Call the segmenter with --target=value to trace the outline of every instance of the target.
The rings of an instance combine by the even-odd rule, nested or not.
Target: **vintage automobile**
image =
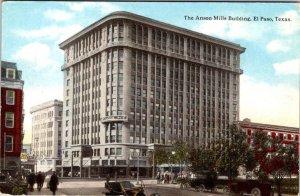
[[[146,196],[144,192],[144,188],[141,186],[137,187],[133,185],[130,181],[120,181],[116,182],[111,182],[105,183],[105,188],[110,192],[106,192],[105,195],[114,195],[135,196]]]
[[[245,194],[251,194],[251,196],[273,196],[274,194],[271,187],[271,184],[266,182],[260,182],[257,180],[238,180],[240,181],[229,182],[227,189],[225,192],[242,195]]]
[[[217,173],[213,172],[204,172],[200,175],[199,175],[195,178],[190,180],[190,186],[196,190],[197,191],[214,191],[217,179]]]

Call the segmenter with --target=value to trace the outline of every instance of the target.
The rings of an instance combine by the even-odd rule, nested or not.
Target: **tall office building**
[[[1,118],[0,141],[0,169],[8,169],[14,173],[20,169],[20,154],[22,149],[23,131],[23,88],[24,82],[22,79],[22,71],[18,70],[16,63],[4,61],[1,61]]]
[[[64,76],[63,153],[62,167],[67,171],[81,167],[92,166],[92,174],[98,172],[97,167],[113,167],[122,175],[138,166],[142,175],[146,174],[146,168],[152,166],[147,161],[147,153],[156,145],[163,145],[167,146],[178,140],[182,140],[192,146],[210,146],[217,138],[226,136],[226,128],[235,121],[239,119],[239,77],[242,72],[240,68],[240,54],[246,50],[240,45],[141,16],[126,12],[115,12],[94,23],[63,42],[59,45],[65,55],[63,68]],[[79,159],[82,146],[90,145],[93,150],[92,158]],[[88,170],[84,168],[82,176],[86,176]]]
[[[47,172],[51,170],[56,172],[56,165],[60,165],[61,157],[61,144],[62,122],[63,102],[58,100],[53,100],[31,107],[30,112],[32,116],[32,146],[31,153],[35,160],[35,171],[38,172],[38,171]]]

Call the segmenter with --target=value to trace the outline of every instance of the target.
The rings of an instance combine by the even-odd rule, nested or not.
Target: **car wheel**
[[[199,187],[199,191],[204,191],[205,187],[202,183]]]
[[[230,188],[228,186],[224,186],[226,187],[223,187],[223,193],[228,194],[230,193]]]
[[[256,187],[252,189],[251,192],[251,196],[261,196],[261,192],[259,188]]]

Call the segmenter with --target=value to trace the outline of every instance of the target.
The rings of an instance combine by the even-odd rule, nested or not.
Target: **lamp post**
[[[171,153],[172,155],[172,159],[173,157],[175,155],[175,151],[172,151]],[[172,166],[173,160],[172,160],[171,165],[171,174],[172,172]]]
[[[101,166],[101,155],[99,158],[99,162],[98,173],[100,179]]]
[[[138,160],[137,167],[137,184],[139,184],[139,162],[140,164],[139,157],[139,153],[138,151],[137,158],[137,162]]]
[[[115,155],[114,167],[113,168],[115,169],[113,169],[115,180],[116,183],[117,179],[117,170],[116,166],[117,156]]]
[[[37,137],[35,137],[35,165],[36,163],[35,173],[37,173],[37,169],[38,161],[37,162],[38,156],[38,146],[39,138]]]
[[[110,175],[111,175],[110,162],[110,154],[106,155],[108,156],[108,167],[109,169],[108,170]]]

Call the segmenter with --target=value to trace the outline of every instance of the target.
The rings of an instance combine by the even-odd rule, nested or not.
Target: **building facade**
[[[22,79],[22,73],[17,67],[16,63],[11,62],[1,61],[1,119],[0,142],[0,163],[1,169],[10,169],[16,171],[20,169],[20,154],[22,149],[23,131],[23,121],[24,117],[23,112],[23,88],[24,82]]]
[[[226,128],[235,121],[239,119],[239,77],[242,72],[240,68],[240,54],[246,50],[239,45],[131,13],[125,12],[115,12],[92,24],[60,44],[60,48],[65,52],[64,63],[62,67],[64,74],[63,155],[62,167],[67,171],[76,167],[92,166],[92,172],[102,171],[96,167],[111,167],[118,170],[119,175],[125,175],[125,171],[134,170],[141,166],[140,175],[146,175],[146,168],[152,166],[147,161],[148,152],[156,145],[170,146],[175,141],[182,140],[192,146],[208,146],[220,137],[226,136]],[[92,158],[86,158],[80,159],[81,149],[83,145],[91,146],[93,150]]]
[[[56,167],[57,163],[61,161],[61,144],[62,122],[63,102],[58,100],[53,100],[31,107],[30,111],[32,116],[32,143],[31,156],[36,162],[35,172],[39,172],[37,171],[47,172],[51,170],[56,172]]]
[[[266,124],[251,122],[251,120],[246,118],[242,121],[239,121],[238,123],[242,129],[247,135],[247,140],[250,145],[252,142],[252,134],[256,131],[262,131],[267,133],[267,135],[274,138],[277,137],[282,141],[283,145],[287,145],[296,142],[296,153],[298,152],[299,138],[299,128],[293,127],[282,126],[276,125]]]

